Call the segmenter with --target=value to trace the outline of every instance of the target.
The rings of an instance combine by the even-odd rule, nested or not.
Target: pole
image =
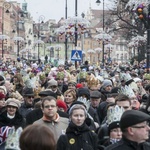
[[[19,57],[19,11],[17,14],[18,19],[17,20],[17,33],[18,37],[17,42],[17,57]]]
[[[67,64],[68,57],[67,56],[68,49],[67,42],[68,44],[67,34],[65,34],[65,64]],[[65,14],[65,19],[67,19],[67,0],[66,1]]]
[[[39,40],[40,34],[40,18],[39,18],[38,31],[38,40]],[[39,48],[40,44],[39,46],[39,41],[38,42],[38,63],[40,63],[39,56]]]
[[[105,64],[104,61],[104,43],[105,45],[104,40],[103,38],[102,48],[103,52],[102,58],[103,68]],[[103,34],[104,32],[104,0],[103,1]]]
[[[77,40],[78,36],[77,29],[77,25],[75,23],[75,51],[77,47]],[[75,0],[75,16],[79,15],[77,13],[77,0]],[[75,67],[77,70],[77,61],[75,61]]]
[[[3,5],[2,14],[2,34],[3,36],[4,24],[4,7]],[[2,59],[4,56],[3,43],[3,37],[2,40]]]
[[[150,29],[147,29],[147,72],[149,75],[150,71],[150,69],[149,71],[150,67]]]

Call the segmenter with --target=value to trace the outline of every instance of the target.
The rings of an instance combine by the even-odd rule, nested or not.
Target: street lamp
[[[102,44],[102,49],[103,55],[102,53],[102,58],[103,68],[104,66],[104,61],[105,63],[104,58],[104,44],[105,44],[103,39]],[[105,20],[104,15],[104,0],[103,1],[103,33],[104,31],[104,18]],[[98,0],[96,1],[97,5],[100,5],[100,0]]]
[[[68,46],[67,45],[68,41],[67,34],[65,34],[65,64],[67,64],[68,59],[67,55],[68,51]],[[67,0],[66,0],[65,13],[65,19],[67,19]]]
[[[9,8],[10,10],[11,4],[9,2],[5,2],[3,3],[2,14],[2,33],[3,38],[1,39],[2,41],[2,59],[4,56],[4,40],[7,40],[8,39],[6,35],[3,35],[4,33],[4,28],[5,30],[4,25],[4,18],[5,20],[4,15],[5,13],[9,13]]]
[[[38,43],[37,41],[38,47],[38,61],[40,64],[40,56],[39,55],[40,51],[39,53],[40,49],[40,44],[42,43],[43,45],[43,41],[41,41],[41,37],[40,32],[41,28],[41,24],[45,23],[44,22],[45,17],[42,15],[40,17],[39,15],[38,24]]]
[[[150,73],[150,3],[149,1],[145,1],[144,4],[142,0],[134,1],[136,0],[129,0],[126,6],[127,9],[135,14],[137,15],[135,16],[139,16],[138,17],[142,22],[147,30],[147,60],[146,65],[147,63],[146,67],[147,65],[147,73]]]

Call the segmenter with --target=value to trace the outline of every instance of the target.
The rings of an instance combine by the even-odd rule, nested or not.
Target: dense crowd
[[[0,150],[83,150],[138,150],[145,150],[150,149],[149,127],[150,113],[150,74],[147,72],[144,61],[138,64],[136,62],[132,65],[128,63],[121,63],[123,64],[114,63],[99,67],[93,65],[89,65],[87,61],[82,65],[75,66],[71,63],[54,65],[48,63],[36,62],[27,62],[17,59],[17,61],[3,62],[0,65]]]

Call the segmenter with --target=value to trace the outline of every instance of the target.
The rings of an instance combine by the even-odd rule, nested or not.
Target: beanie
[[[56,104],[58,107],[59,108],[63,108],[66,113],[67,109],[67,106],[65,102],[61,100],[57,100],[56,103]]]
[[[86,99],[90,99],[90,92],[88,88],[79,88],[78,91],[77,95],[79,96],[77,97],[80,97],[84,95],[88,98]]]
[[[112,82],[110,80],[106,79],[103,81],[102,87],[104,88],[108,86],[112,86]]]

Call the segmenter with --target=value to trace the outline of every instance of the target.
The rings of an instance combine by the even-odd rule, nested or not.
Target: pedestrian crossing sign
[[[82,59],[82,50],[72,50],[71,56],[71,60],[74,61],[81,61]]]

